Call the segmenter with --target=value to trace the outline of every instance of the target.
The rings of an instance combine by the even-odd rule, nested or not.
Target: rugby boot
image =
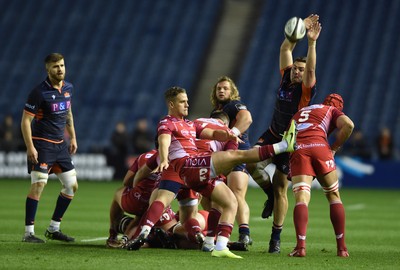
[[[269,247],[268,252],[270,253],[279,254],[280,252],[280,240],[275,240],[271,239],[269,243]]]
[[[239,237],[238,242],[244,243],[244,244],[248,245],[252,245],[253,241],[251,237],[250,236],[250,235],[245,234],[241,233],[240,235],[239,233]]]
[[[143,246],[145,242],[145,238],[146,238],[144,233],[141,233],[138,237],[132,240],[128,241],[126,245],[125,244],[125,249],[130,250],[138,250]]]
[[[22,242],[37,243],[45,243],[45,241],[35,236],[35,235],[31,233],[26,235],[22,238]]]
[[[248,250],[248,245],[242,242],[228,242],[227,247],[230,249],[228,250],[243,251],[248,251],[249,249]]]
[[[228,258],[238,259],[242,259],[242,257],[234,254],[227,248],[223,250],[221,250],[219,251],[214,249],[211,253],[212,258],[213,257]]]
[[[292,119],[291,124],[288,130],[284,132],[282,140],[284,140],[286,141],[288,145],[286,151],[289,152],[293,152],[296,148],[296,139],[297,133],[296,124],[294,120],[293,121]]]
[[[67,242],[74,242],[75,240],[74,238],[62,233],[61,230],[57,231],[51,232],[48,230],[46,230],[45,235],[45,236],[47,239],[56,240]]]
[[[272,216],[274,204],[274,198],[269,198],[265,201],[263,210],[261,216],[263,219],[267,219],[271,216]]]

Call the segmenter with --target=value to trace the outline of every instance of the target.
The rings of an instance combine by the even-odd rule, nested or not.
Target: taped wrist
[[[239,137],[241,134],[240,130],[238,128],[234,127],[230,130],[235,134],[235,136]]]

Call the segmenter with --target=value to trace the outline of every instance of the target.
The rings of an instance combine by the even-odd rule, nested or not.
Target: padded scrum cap
[[[340,110],[341,111],[343,110],[344,104],[343,98],[338,94],[332,93],[333,94],[329,94],[325,99],[323,103],[325,105],[333,106]]]

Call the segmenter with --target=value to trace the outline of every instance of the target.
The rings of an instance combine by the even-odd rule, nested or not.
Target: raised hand
[[[318,21],[314,23],[310,26],[310,28],[307,32],[307,36],[309,40],[311,40],[316,41],[318,38],[322,28],[321,24]]]
[[[309,30],[313,24],[319,21],[319,15],[315,14],[312,14],[303,20],[305,24],[306,29]]]

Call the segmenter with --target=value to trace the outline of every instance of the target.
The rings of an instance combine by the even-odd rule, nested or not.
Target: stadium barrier
[[[356,158],[345,156],[339,156],[335,158],[337,166],[337,170],[340,183],[342,187],[373,188],[400,188],[400,181],[397,180],[398,176],[396,173],[399,166],[400,161],[375,161],[367,162]],[[102,154],[90,154],[81,153],[72,156],[80,180],[101,181],[112,181],[114,173],[114,168],[107,165],[106,156]],[[0,151],[0,178],[29,178],[27,170],[26,152],[12,152],[6,153]],[[267,173],[272,174],[275,168],[273,163],[266,168]],[[254,187],[259,187],[250,177],[249,186]],[[318,181],[313,181],[313,188],[320,188]],[[50,178],[55,178],[55,175],[50,175]]]
[[[340,187],[359,188],[400,188],[400,181],[398,181],[397,169],[400,165],[400,161],[371,161],[369,162],[363,161],[357,158],[346,156],[337,156],[335,159],[337,167],[337,171]],[[272,163],[264,170],[272,177],[275,167]],[[249,186],[254,187],[258,187],[257,183],[250,177]],[[322,188],[317,181],[313,181],[312,188]]]
[[[380,161],[364,161],[357,158],[346,156],[337,156],[335,160],[342,179],[342,183],[344,187],[371,188],[400,188],[400,182],[398,179],[397,168],[399,168],[400,162],[396,160]]]
[[[113,179],[114,169],[113,167],[107,165],[106,159],[105,155],[101,154],[74,154],[72,158],[77,170],[78,178],[81,180],[104,181],[110,181]],[[0,152],[0,178],[29,178],[29,174],[27,172],[27,167],[26,152],[11,152],[7,153],[3,152]],[[50,175],[50,178],[55,178],[55,175]]]

